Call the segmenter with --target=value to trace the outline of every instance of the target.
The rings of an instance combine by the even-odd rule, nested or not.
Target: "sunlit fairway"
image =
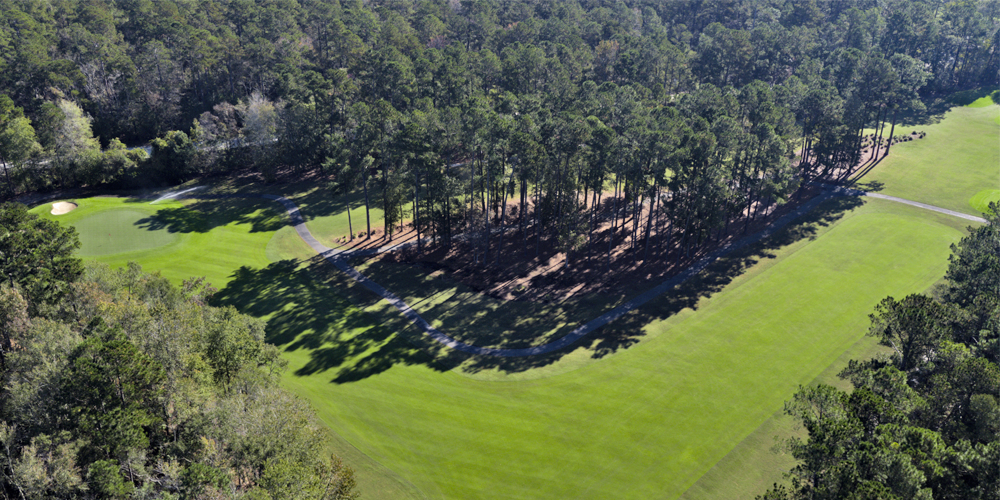
[[[926,138],[893,145],[889,156],[860,179],[862,186],[880,186],[884,194],[901,197],[971,214],[979,214],[984,188],[1000,189],[1000,107],[984,96],[967,106],[957,106],[946,112],[940,122],[927,125],[897,125],[896,134],[908,134],[914,130],[927,132]]]
[[[289,363],[284,385],[310,400],[335,434],[335,450],[358,469],[363,494],[370,498],[430,497],[447,498],[678,497],[697,482],[689,497],[723,498],[733,480],[742,480],[739,492],[751,496],[778,476],[740,473],[731,449],[743,449],[746,457],[787,463],[787,457],[771,455],[760,431],[800,384],[809,384],[851,349],[857,350],[873,305],[886,296],[922,291],[942,276],[950,245],[963,235],[962,222],[922,210],[881,201],[833,200],[762,244],[714,264],[698,279],[624,317],[568,351],[546,357],[505,359],[457,356],[427,344],[390,309],[311,256],[276,206],[263,200],[163,201],[157,203],[119,198],[75,199],[80,208],[61,216],[48,215],[49,204],[33,209],[42,216],[77,226],[89,257],[118,266],[131,259],[176,281],[191,276],[206,276],[221,289],[216,301],[268,319],[268,339],[280,347]],[[582,322],[592,318],[585,306],[568,310]],[[432,290],[445,293],[448,285],[434,278]],[[101,236],[126,240],[101,246]],[[753,447],[743,440],[758,435]]]

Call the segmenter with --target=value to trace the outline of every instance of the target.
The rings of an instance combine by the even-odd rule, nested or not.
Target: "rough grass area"
[[[890,155],[859,179],[861,187],[970,214],[978,214],[979,210],[970,206],[970,199],[984,188],[1000,186],[1000,147],[997,142],[1000,131],[1000,108],[987,96],[974,101],[971,105],[951,108],[938,123],[926,125],[897,125],[895,135],[908,134],[913,130],[926,131],[926,138],[892,145]]]

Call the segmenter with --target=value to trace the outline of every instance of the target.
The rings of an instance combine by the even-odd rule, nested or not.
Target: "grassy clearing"
[[[372,328],[380,314],[336,312],[325,289],[293,291],[289,281],[272,284],[278,272],[247,281],[245,294],[231,288],[231,297],[249,300],[250,309],[267,312],[271,285],[298,306],[272,316],[271,330],[286,333],[271,340],[284,347],[293,374],[285,384],[313,401],[321,415],[344,440],[407,479],[427,496],[456,498],[488,496],[500,498],[575,497],[677,497],[777,412],[798,385],[811,382],[862,338],[871,308],[880,298],[923,290],[943,274],[949,245],[962,235],[959,223],[918,210],[874,200],[838,219],[815,220],[811,231],[792,227],[793,242],[733,258],[749,268],[708,299],[693,292],[732,270],[732,262],[721,262],[697,284],[650,304],[600,332],[589,345],[579,346],[542,366],[534,360],[495,362],[491,381],[467,373],[481,359],[449,364],[426,354],[407,340],[412,331],[390,321]],[[551,376],[524,381],[517,362],[550,372]],[[327,303],[329,312],[312,322],[301,310]],[[602,352],[601,345],[625,337],[630,349]],[[292,337],[296,328],[282,328],[283,323],[296,323],[305,333]],[[694,297],[698,310],[682,307]]]
[[[966,213],[979,214],[971,199],[985,187],[1000,186],[1000,148],[997,143],[1000,131],[1000,106],[995,105],[988,96],[972,101],[971,105],[951,108],[938,123],[927,125],[897,125],[896,134],[907,134],[914,130],[922,130],[928,134],[924,139],[901,143],[892,146],[890,155],[860,179],[860,185],[869,189],[879,189],[886,194],[931,204]]]

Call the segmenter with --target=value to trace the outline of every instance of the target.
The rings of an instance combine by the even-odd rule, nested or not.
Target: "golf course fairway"
[[[897,125],[896,134],[908,134],[912,131],[925,131],[926,138],[896,144],[891,147],[891,153],[861,178],[859,187],[870,189],[879,185],[882,194],[900,197],[974,215],[980,215],[983,200],[998,195],[991,193],[981,193],[984,188],[1000,189],[1000,149],[997,144],[1000,133],[1000,108],[987,97],[978,100],[969,106],[956,106],[947,111],[938,123],[923,125]]]
[[[92,258],[118,266],[131,259],[176,281],[192,276],[205,276],[220,289],[219,300],[268,319],[268,339],[282,350],[290,365],[282,383],[311,402],[335,434],[335,451],[357,468],[361,492],[368,498],[428,497],[433,498],[678,497],[779,410],[799,385],[810,383],[863,337],[871,308],[884,297],[923,291],[943,275],[950,246],[964,234],[961,220],[882,200],[828,201],[818,209],[825,217],[807,216],[754,247],[712,265],[690,284],[695,288],[728,272],[725,286],[697,302],[696,308],[675,308],[683,288],[656,299],[595,333],[600,338],[631,336],[636,343],[598,355],[600,341],[587,338],[537,369],[495,369],[488,378],[467,370],[466,365],[442,365],[416,347],[419,333],[387,311],[383,300],[359,310],[333,283],[305,271],[305,261],[279,260],[296,251],[278,208],[263,200],[137,202],[118,198],[75,199],[80,208],[60,216],[48,215],[49,204],[32,211],[77,227],[86,243],[109,228],[93,217],[107,217],[128,240],[141,230],[159,246],[139,249],[130,242],[100,250],[89,244],[80,251],[98,253]],[[735,259],[747,264],[733,273]]]
[[[346,332],[329,332],[329,344],[317,344],[317,336],[283,344],[290,366],[285,385],[311,400],[324,420],[347,442],[431,498],[560,498],[565,497],[676,498],[743,439],[782,406],[799,384],[808,384],[865,334],[868,313],[883,297],[923,291],[943,275],[950,246],[964,234],[961,223],[914,208],[873,200],[808,238],[778,249],[697,308],[657,319],[657,308],[671,299],[666,295],[607,328],[636,324],[628,317],[653,318],[643,326],[644,336],[637,345],[564,373],[528,381],[485,381],[429,364],[400,361],[345,382],[338,371],[377,364],[381,346],[392,342],[397,332],[377,343],[326,370],[307,369],[317,352],[349,352]]]

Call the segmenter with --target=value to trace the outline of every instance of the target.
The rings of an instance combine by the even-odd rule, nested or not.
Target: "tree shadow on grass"
[[[477,356],[450,349],[430,340],[393,308],[319,257],[304,262],[288,260],[273,263],[262,269],[241,268],[234,273],[232,281],[213,297],[213,305],[232,305],[249,314],[267,318],[267,341],[287,351],[308,350],[309,361],[294,373],[300,377],[334,370],[333,383],[348,383],[382,373],[397,365],[422,365],[437,371],[457,369],[470,373],[492,370],[508,373],[519,373],[553,364],[569,354],[581,349],[592,358],[602,358],[632,346],[643,338],[647,324],[671,317],[687,308],[697,308],[699,301],[718,292],[760,260],[774,258],[777,249],[804,239],[813,239],[822,227],[830,225],[864,202],[859,197],[838,197],[826,201],[764,240],[722,257],[693,278],[561,350],[542,355],[518,357]],[[490,342],[493,347],[523,346],[528,335],[549,319],[511,318],[511,325],[500,329]],[[462,319],[462,315],[476,315],[475,310],[452,304],[430,313],[445,318],[442,323],[455,327],[471,323]],[[581,325],[604,311],[580,307],[573,311]],[[446,334],[460,336],[446,327],[440,328]],[[401,277],[390,277],[389,281],[405,283]],[[543,309],[537,314],[560,313]],[[474,337],[466,342],[476,346]],[[562,335],[551,335],[552,341]]]
[[[819,230],[836,222],[847,212],[863,204],[862,199],[855,197],[836,197],[822,203],[816,208],[793,221],[773,235],[757,243],[731,253],[717,260],[700,273],[673,289],[591,333],[576,343],[556,352],[547,355],[515,358],[475,357],[461,367],[470,372],[486,370],[497,370],[508,373],[522,372],[551,364],[577,349],[585,349],[592,358],[599,359],[630,347],[639,342],[645,334],[645,327],[655,321],[664,320],[688,308],[697,309],[699,301],[720,291],[749,268],[761,260],[774,258],[776,250],[803,239],[814,239]]]
[[[136,221],[136,225],[149,231],[164,230],[173,233],[206,233],[216,228],[233,224],[247,224],[251,226],[250,232],[262,232],[275,231],[288,224],[289,220],[283,208],[272,200],[224,196],[207,199],[198,199],[183,207],[175,208],[164,208],[149,216]]]
[[[628,297],[625,292],[619,291],[612,294],[591,294],[564,301],[506,301],[479,292],[461,282],[444,276],[437,276],[428,269],[412,265],[388,262],[376,262],[363,270],[366,275],[401,298],[425,319],[454,339],[470,345],[511,349],[532,347],[557,340],[601,312],[625,301]]]
[[[218,306],[231,305],[248,314],[267,318],[266,341],[288,351],[307,350],[311,360],[296,371],[296,375],[309,375],[330,370],[338,370],[334,381],[340,383],[358,380],[380,373],[396,365],[424,365],[439,371],[451,370],[455,365],[453,352],[437,344],[414,342],[401,332],[407,325],[396,315],[387,314],[379,316],[365,311],[342,294],[345,290],[351,295],[351,281],[317,256],[307,262],[288,260],[275,262],[262,269],[252,269],[245,266],[235,271],[229,284],[213,296],[212,303]],[[374,302],[374,294],[360,299]]]

